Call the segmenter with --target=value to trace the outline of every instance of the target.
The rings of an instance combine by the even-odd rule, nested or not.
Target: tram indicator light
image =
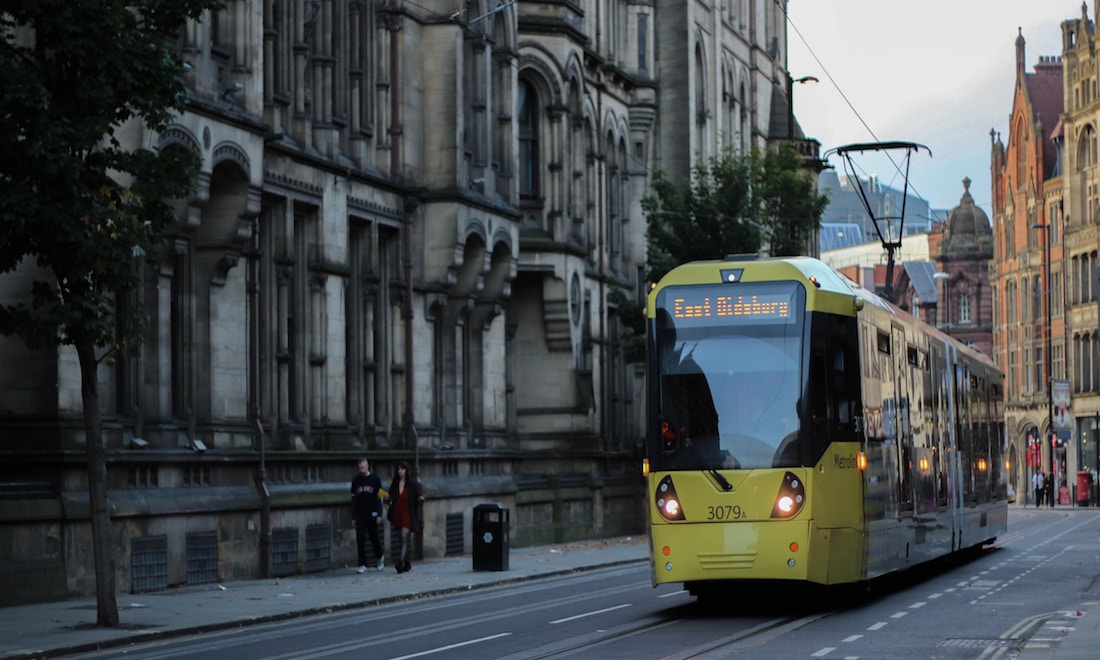
[[[663,478],[659,483],[656,489],[655,496],[655,503],[660,514],[669,521],[684,520],[685,517],[672,481],[671,474]]]
[[[771,515],[772,519],[784,519],[792,517],[800,512],[805,502],[805,489],[803,484],[797,476],[790,472],[786,472],[782,484],[776,497],[775,504]]]

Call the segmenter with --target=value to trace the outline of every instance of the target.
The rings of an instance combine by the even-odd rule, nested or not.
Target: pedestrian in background
[[[400,538],[400,552],[394,567],[399,574],[410,570],[410,553],[412,533],[420,528],[420,505],[422,495],[417,476],[410,474],[408,463],[402,460],[398,464],[389,490],[390,504],[387,516]]]
[[[353,508],[353,523],[355,527],[359,567],[357,573],[365,573],[368,563],[381,571],[384,567],[384,553],[379,534],[382,518],[382,501],[379,496],[382,489],[380,478],[369,470],[369,462],[365,457],[358,460],[358,472],[351,484],[351,493]],[[375,560],[367,562],[366,543],[368,537],[372,545]]]
[[[1043,503],[1045,489],[1044,486],[1044,477],[1042,472],[1036,471],[1032,478],[1035,497],[1037,507],[1041,507]]]

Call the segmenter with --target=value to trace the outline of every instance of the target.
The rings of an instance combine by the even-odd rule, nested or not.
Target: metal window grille
[[[445,522],[446,536],[446,546],[445,555],[449,556],[462,555],[464,551],[464,516],[462,512],[446,514]]]
[[[297,574],[298,565],[298,530],[294,528],[279,528],[272,531],[272,554],[271,563],[273,576],[278,577]]]
[[[131,593],[150,592],[167,588],[167,535],[139,537],[131,538]]]
[[[0,485],[0,500],[43,499],[58,497],[52,483],[44,481],[2,481]]]
[[[207,532],[194,532],[186,534],[186,550],[187,584],[199,584],[216,582],[218,578],[218,540],[216,530]]]
[[[305,572],[316,572],[328,569],[331,564],[331,543],[332,527],[328,524],[307,525],[306,534],[306,553]]]

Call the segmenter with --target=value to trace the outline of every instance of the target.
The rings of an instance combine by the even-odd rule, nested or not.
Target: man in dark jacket
[[[382,489],[380,478],[369,470],[369,462],[365,457],[358,460],[358,472],[351,484],[351,495],[353,507],[353,523],[355,527],[359,566],[357,572],[364,573],[367,569],[366,541],[369,536],[376,560],[370,563],[378,570],[384,569],[384,556],[379,534],[382,517],[382,504],[379,494]]]

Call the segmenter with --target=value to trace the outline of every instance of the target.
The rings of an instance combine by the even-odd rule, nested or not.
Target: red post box
[[[1077,474],[1077,503],[1079,507],[1087,507],[1089,504],[1089,498],[1091,482],[1091,472],[1087,471],[1079,471]]]

